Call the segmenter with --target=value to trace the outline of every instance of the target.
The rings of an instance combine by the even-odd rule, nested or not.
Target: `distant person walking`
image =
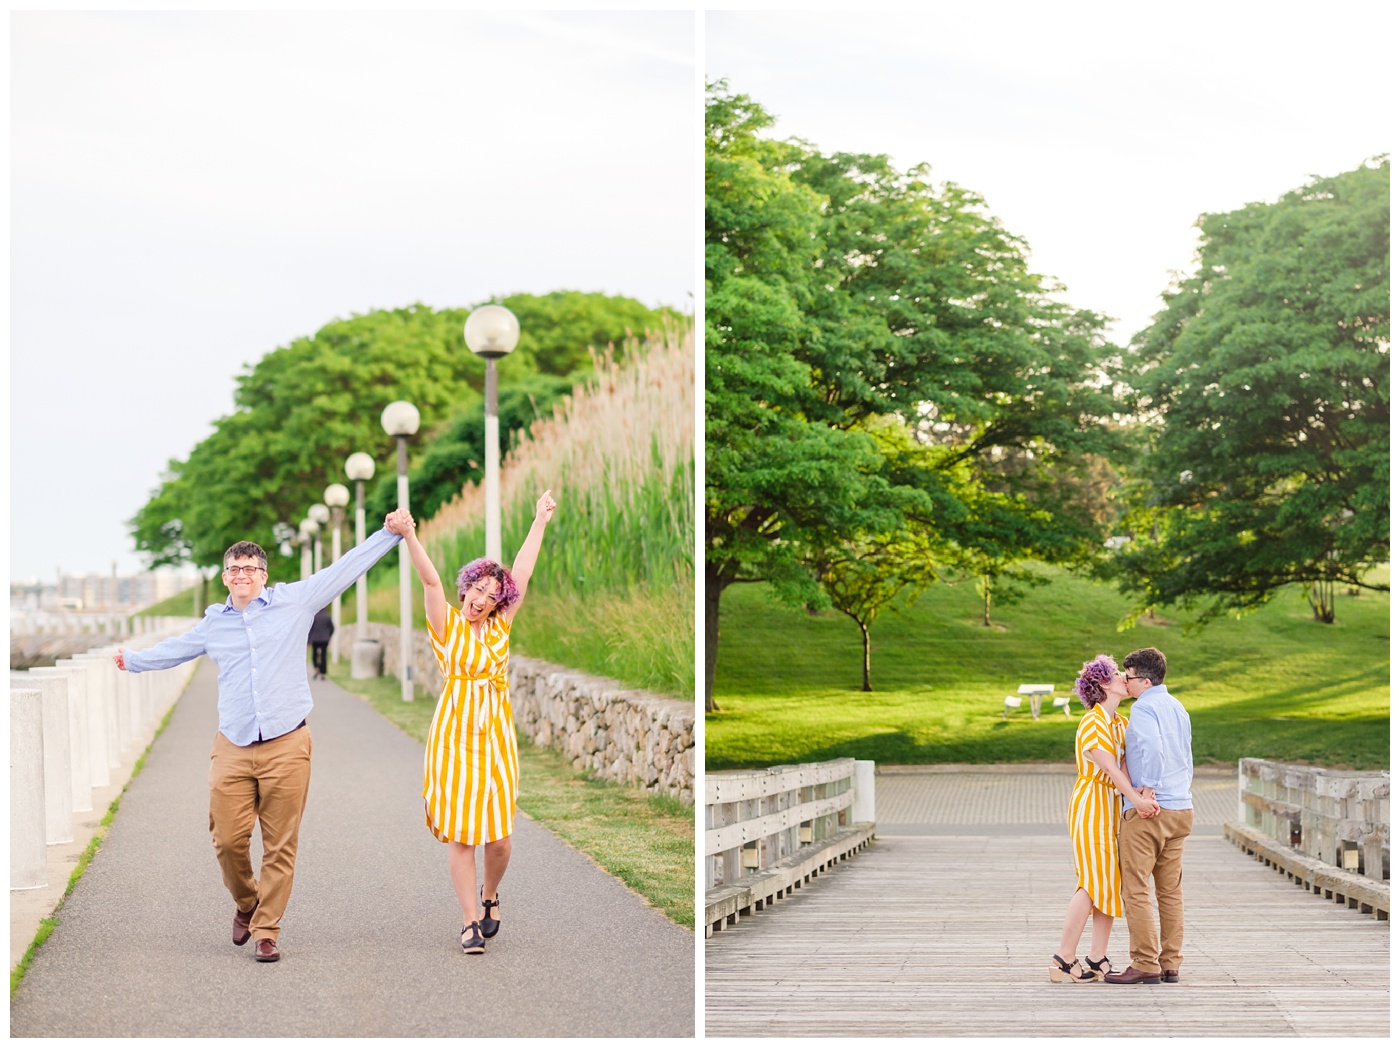
[[[547,489],[538,500],[535,519],[510,569],[483,557],[463,566],[456,581],[461,610],[448,604],[440,577],[410,523],[405,535],[412,560],[424,588],[425,611],[431,643],[444,677],[443,689],[431,722],[425,754],[423,793],[426,825],[438,839],[448,844],[450,877],[462,910],[461,946],[468,955],[485,953],[485,941],[499,932],[499,885],[508,864],[519,779],[519,761],[507,681],[510,630],[525,596],[556,503]],[[478,897],[475,846],[484,844],[483,886]]]
[[[1131,783],[1160,806],[1160,815],[1148,821],[1125,809],[1118,840],[1122,874],[1122,891],[1129,932],[1130,965],[1124,972],[1107,975],[1104,981],[1115,984],[1178,982],[1184,946],[1184,914],[1182,875],[1185,840],[1192,830],[1194,814],[1190,787],[1194,771],[1191,723],[1185,707],[1165,689],[1166,657],[1160,650],[1149,647],[1132,652],[1123,660],[1128,694],[1136,699],[1126,735],[1126,764]],[[1155,893],[1157,915],[1152,911]]]
[[[140,651],[119,650],[114,659],[119,669],[136,673],[168,668],[207,654],[219,669],[218,731],[214,738],[209,774],[210,829],[223,880],[236,905],[231,938],[236,946],[255,938],[254,958],[265,963],[279,960],[280,923],[292,890],[300,822],[305,808],[310,780],[312,745],[306,718],[314,707],[305,667],[305,641],[316,611],[343,591],[400,541],[407,511],[394,511],[382,529],[339,560],[305,580],[266,587],[267,557],[260,545],[246,541],[235,543],[224,554],[223,580],[230,594],[226,603],[210,605],[199,624],[185,634]],[[255,877],[248,848],[255,823],[260,826],[263,850],[261,872]]]
[[[327,648],[335,629],[330,608],[327,606],[317,611],[313,619],[307,638],[311,648],[314,678],[324,680],[327,676]]]
[[[1145,820],[1155,817],[1156,805],[1133,787],[1121,765],[1125,749],[1125,719],[1116,712],[1129,690],[1112,658],[1102,654],[1084,664],[1074,688],[1086,710],[1075,733],[1076,780],[1067,813],[1077,884],[1064,922],[1060,947],[1049,969],[1050,981],[1061,983],[1086,983],[1109,977],[1113,969],[1106,952],[1114,918],[1122,915],[1118,846],[1119,792]],[[1090,952],[1081,964],[1076,957],[1079,942],[1090,915],[1094,918]]]

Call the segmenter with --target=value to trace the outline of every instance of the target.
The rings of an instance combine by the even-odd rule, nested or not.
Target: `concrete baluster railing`
[[[70,776],[72,792],[72,811],[76,813],[92,811],[92,792],[93,782],[91,765],[92,749],[89,737],[89,712],[86,684],[86,671],[71,664],[51,667],[37,667],[28,671],[32,677],[51,677],[63,680],[67,687],[70,747],[69,752]]]
[[[43,888],[46,884],[47,847],[74,841],[74,813],[94,810],[93,790],[112,786],[112,770],[122,767],[148,744],[165,713],[187,686],[197,664],[193,662],[168,670],[134,674],[120,672],[113,662],[116,646],[103,646],[60,661],[55,665],[11,674],[10,782],[11,889]],[[122,647],[143,648],[189,629],[193,620],[172,619],[146,623],[147,631]]]
[[[25,688],[10,686],[10,881],[12,890],[43,887],[47,884],[46,863],[47,854],[45,817],[42,691],[35,687]]]
[[[101,735],[103,746],[101,759],[108,772],[121,766],[120,753],[121,749],[117,723],[116,679],[119,672],[110,657],[94,652],[83,652],[74,656],[75,660],[83,662],[90,671],[89,685],[94,688],[97,706],[100,711]]]
[[[72,806],[71,802],[70,743],[67,684],[63,679],[31,676],[28,672],[11,673],[11,688],[36,689],[41,693],[42,740],[44,752],[44,812],[46,844],[70,843],[73,839]]]
[[[101,667],[94,661],[77,657],[56,662],[56,668],[70,668],[83,682],[87,712],[87,738],[89,749],[87,764],[91,786],[96,789],[108,786],[111,780],[107,746],[107,723],[101,676]]]

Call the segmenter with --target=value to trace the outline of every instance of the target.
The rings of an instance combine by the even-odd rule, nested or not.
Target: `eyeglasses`
[[[467,590],[467,594],[474,594],[479,598],[487,602],[493,607],[500,603],[500,598],[483,588],[481,584],[475,584]]]
[[[1125,675],[1125,681],[1142,680],[1150,680],[1150,678],[1145,676],[1129,676]]]
[[[258,572],[267,570],[259,565],[231,565],[224,568],[225,573],[235,578],[245,574],[252,578]]]

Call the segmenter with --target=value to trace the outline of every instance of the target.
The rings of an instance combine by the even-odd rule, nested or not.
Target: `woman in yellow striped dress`
[[[425,755],[423,794],[427,827],[449,850],[449,873],[463,913],[461,944],[465,953],[484,954],[486,940],[499,932],[499,885],[508,864],[519,777],[518,755],[506,676],[511,626],[524,598],[555,504],[548,489],[539,499],[533,524],[510,569],[484,557],[467,564],[458,575],[459,610],[448,604],[440,578],[410,523],[404,535],[423,588],[430,641],[445,679],[443,690],[431,722]],[[477,895],[476,845],[484,845],[483,887]]]
[[[1076,779],[1069,807],[1068,818],[1077,883],[1064,924],[1059,951],[1048,971],[1053,982],[1094,982],[1112,970],[1106,951],[1114,917],[1122,916],[1117,839],[1122,793],[1146,819],[1156,814],[1156,802],[1134,789],[1123,767],[1126,721],[1116,710],[1127,693],[1126,682],[1111,657],[1102,654],[1084,665],[1074,688],[1087,711],[1077,727],[1075,747]],[[1078,945],[1091,912],[1094,919],[1090,952],[1081,964],[1076,958]]]

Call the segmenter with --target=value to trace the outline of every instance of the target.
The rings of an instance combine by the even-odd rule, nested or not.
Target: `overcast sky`
[[[1149,323],[1174,270],[1192,272],[1197,216],[1279,198],[1311,177],[1351,170],[1390,147],[1396,125],[1393,91],[1394,4],[1340,1],[1322,9],[1310,4],[1183,0],[1170,4],[936,2],[920,13],[888,11],[785,13],[709,12],[705,22],[706,78],[727,78],[731,91],[748,94],[778,118],[775,136],[803,138],[824,151],[886,153],[903,169],[927,161],[935,181],[952,181],[981,194],[1008,230],[1030,242],[1032,267],[1067,284],[1067,301],[1119,318],[1111,333],[1124,341]]]
[[[168,459],[184,457],[232,407],[233,380],[245,365],[340,316],[413,303],[457,307],[509,291],[598,290],[688,309],[696,291],[699,140],[695,123],[693,14],[673,11],[512,15],[479,13],[19,13],[11,15],[11,578],[140,568],[124,524],[146,500]],[[1124,340],[1148,322],[1173,271],[1191,269],[1197,215],[1276,198],[1315,175],[1349,170],[1392,145],[1388,46],[1396,26],[1387,4],[1341,1],[1326,10],[1286,3],[1109,5],[1074,2],[938,4],[925,12],[710,12],[705,18],[705,72],[754,97],[779,118],[776,134],[804,137],[824,150],[881,152],[981,193],[1009,230],[1029,240],[1033,267],[1066,283],[1068,301],[1119,317],[1112,334]]]
[[[182,459],[231,408],[235,376],[249,363],[340,316],[420,302],[436,307],[465,306],[495,294],[573,289],[619,294],[690,310],[696,289],[697,126],[694,17],[691,12],[547,13],[155,13],[15,13],[10,18],[11,218],[11,578],[142,568],[124,524],[145,502],[169,459]]]

